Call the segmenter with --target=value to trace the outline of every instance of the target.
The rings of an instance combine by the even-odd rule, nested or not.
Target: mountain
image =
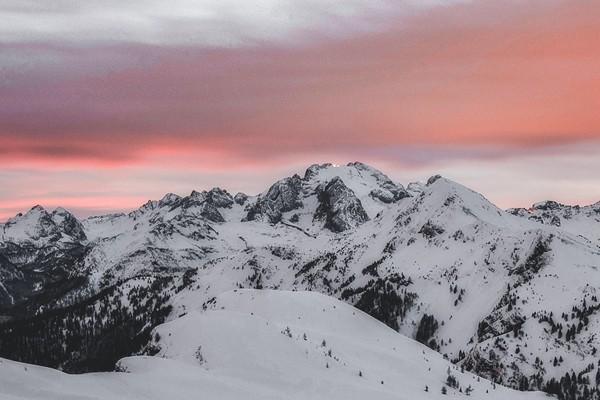
[[[69,212],[61,208],[57,209],[50,213],[38,205],[26,213],[17,215],[0,226],[0,306],[12,306],[39,294],[42,301],[49,301],[83,283],[76,277],[82,267],[79,263],[85,252],[85,244],[87,240],[82,224]]]
[[[240,290],[223,293],[200,309],[155,328],[146,351],[156,357],[145,355],[124,358],[118,362],[117,372],[76,375],[69,375],[53,370],[0,359],[0,392],[4,398],[61,400],[67,398],[106,399],[187,399],[197,397],[216,399],[362,399],[366,398],[415,400],[471,397],[490,399],[544,399],[545,394],[516,392],[461,370],[434,351],[395,332],[380,322],[344,303],[318,293],[259,290]]]
[[[173,320],[231,289],[309,290],[331,296],[353,305],[404,335],[427,345],[457,366],[492,381],[520,390],[542,390],[565,399],[598,399],[600,306],[598,299],[600,255],[599,205],[575,208],[545,201],[527,209],[501,210],[479,194],[444,177],[434,176],[425,183],[412,183],[404,187],[376,169],[357,162],[345,166],[313,165],[304,172],[278,181],[256,197],[215,188],[181,197],[171,193],[130,213],[93,217],[80,221],[61,218],[38,207],[0,227],[0,299],[1,303],[0,356],[75,372],[110,370],[118,359],[142,351],[152,337],[152,328]]]

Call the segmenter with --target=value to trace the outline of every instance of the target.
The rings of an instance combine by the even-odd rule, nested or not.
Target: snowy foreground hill
[[[130,213],[100,216],[79,220],[64,209],[49,211],[37,206],[0,226],[0,357],[76,372],[111,371],[120,358],[149,352],[155,326],[187,316],[203,308],[211,309],[215,297],[234,289],[308,290],[337,298],[361,310],[404,335],[426,345],[459,368],[520,391],[539,390],[558,395],[562,399],[598,399],[600,330],[600,203],[586,207],[568,206],[546,200],[527,209],[500,210],[481,195],[442,176],[403,186],[376,169],[357,162],[339,167],[328,164],[310,166],[303,174],[282,179],[257,196],[233,195],[220,188],[179,196],[171,193]]]
[[[0,361],[0,397],[4,399],[182,399],[198,398],[207,399],[405,399],[409,400],[471,397],[475,399],[541,399],[547,397],[541,393],[525,393],[513,391],[469,373],[463,373],[439,354],[416,342],[401,335],[362,312],[337,300],[316,293],[261,290],[241,290],[224,293],[213,300],[205,312],[195,311],[154,329],[152,347],[155,356],[135,356],[122,359],[118,364],[118,372],[69,375],[50,369],[4,360]]]

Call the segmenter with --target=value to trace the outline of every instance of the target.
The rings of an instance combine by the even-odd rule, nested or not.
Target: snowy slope
[[[552,201],[545,201],[534,204],[530,209],[519,208],[507,210],[511,213],[543,224],[556,226],[575,235],[589,239],[593,243],[600,244],[600,230],[598,227],[600,224],[600,202],[592,205],[584,206],[571,206],[562,204]]]
[[[0,360],[0,399],[187,399],[191,398],[214,399],[408,399],[466,398],[467,386],[472,399],[541,399],[547,397],[540,393],[519,393],[491,383],[468,373],[462,373],[437,353],[399,334],[353,307],[326,296],[305,292],[241,290],[225,293],[211,301],[206,311],[198,310],[155,328],[153,347],[158,352],[155,357],[141,356],[125,358],[119,362],[120,373],[101,373],[78,375],[67,375],[54,370],[4,360]],[[457,389],[445,385],[448,375],[454,376],[461,386]],[[442,395],[442,387],[446,387],[448,395]]]

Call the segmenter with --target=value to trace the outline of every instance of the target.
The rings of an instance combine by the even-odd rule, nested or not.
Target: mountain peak
[[[61,237],[65,235],[73,240],[78,241],[86,240],[86,236],[80,222],[68,211],[61,207],[55,209],[52,213],[48,213],[42,206],[36,205],[24,214],[20,214],[8,220],[4,227],[4,231],[3,235],[5,240],[17,243],[28,242],[36,242],[44,243],[51,240],[55,237]]]
[[[65,214],[73,215],[69,211],[62,207],[56,207],[52,213],[52,214],[59,215],[67,215]]]
[[[181,199],[182,198],[178,195],[173,193],[168,193],[163,196],[163,197],[159,202],[159,206],[172,205]]]
[[[304,176],[304,180],[309,180],[318,175],[319,171],[327,169],[333,167],[333,164],[329,163],[324,163],[320,164],[313,164],[306,169]]]
[[[350,162],[345,165],[348,167],[352,167],[357,169],[360,170],[378,173],[382,172],[377,169],[367,164],[357,161],[353,161],[355,162]]]
[[[46,212],[45,208],[39,204],[34,206],[27,212],[29,213],[34,212],[32,213]]]
[[[566,207],[565,205],[551,200],[547,200],[545,201],[539,202],[532,205],[532,209],[539,210],[545,210],[543,211],[552,210],[557,210],[561,208]]]
[[[437,175],[431,176],[427,181],[427,186],[429,186],[433,184],[437,181],[442,178],[442,176],[438,174]]]

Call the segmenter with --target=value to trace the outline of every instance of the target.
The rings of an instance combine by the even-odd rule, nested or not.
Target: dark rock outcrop
[[[303,191],[302,180],[297,174],[293,176],[283,179],[272,185],[266,194],[258,198],[256,202],[249,209],[247,215],[244,220],[248,221],[259,220],[266,220],[272,223],[276,223],[280,221],[283,213],[297,209],[302,207],[301,195]]]
[[[329,163],[325,163],[323,164],[314,164],[312,165],[305,171],[304,180],[307,181],[313,178],[318,175],[319,171],[325,169],[333,167],[333,164]]]
[[[248,199],[248,196],[244,193],[238,192],[234,197],[234,202],[239,205],[244,205]]]
[[[341,232],[359,225],[369,220],[369,218],[363,207],[361,202],[352,190],[345,185],[341,178],[335,176],[330,182],[321,185],[317,190],[319,204],[313,219],[325,221],[324,227],[334,232]]]
[[[207,192],[207,201],[213,205],[218,208],[230,208],[233,204],[234,200],[232,196],[227,191],[220,188],[216,187]]]
[[[66,210],[62,208],[58,208],[51,214],[51,218],[56,225],[60,232],[64,233],[72,238],[76,241],[83,241],[87,240],[87,238],[82,225],[76,217]]]

